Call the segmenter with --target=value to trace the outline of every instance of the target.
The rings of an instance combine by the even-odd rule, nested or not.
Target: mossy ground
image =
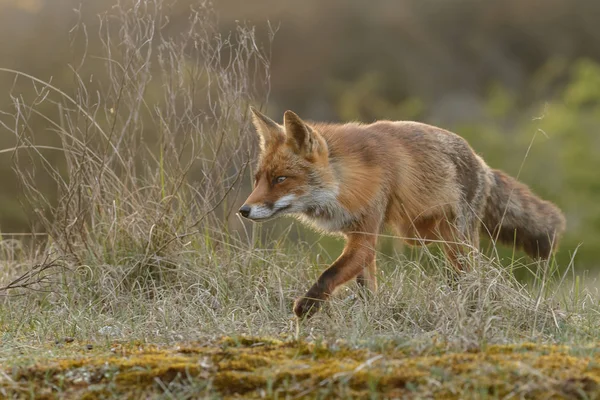
[[[429,346],[419,351],[390,342],[368,347],[351,347],[341,343],[307,343],[302,341],[253,338],[225,338],[219,340],[171,345],[157,345],[138,343],[110,343],[89,345],[77,341],[16,349],[3,359],[0,373],[1,395],[10,398],[271,398],[396,398],[400,397],[421,398],[595,398],[600,396],[600,355],[594,346],[575,347],[533,344],[499,345],[463,352],[449,350],[440,345]]]

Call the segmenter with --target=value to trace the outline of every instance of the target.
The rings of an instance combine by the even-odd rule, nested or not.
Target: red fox
[[[305,295],[295,301],[294,312],[299,318],[312,316],[337,287],[354,278],[362,285],[373,291],[377,290],[375,255],[375,247],[378,235],[384,226],[389,226],[411,245],[441,243],[450,262],[458,271],[469,268],[465,255],[478,251],[480,231],[495,240],[520,247],[533,259],[548,259],[555,250],[566,225],[565,218],[557,206],[534,195],[528,187],[501,171],[492,169],[475,153],[464,139],[453,133],[424,123],[401,121],[379,121],[368,125],[358,123],[336,124],[305,122],[292,111],[286,111],[282,126],[251,107],[254,124],[260,137],[260,153],[253,191],[238,212],[244,217],[259,222],[285,215],[293,215],[325,232],[345,235],[346,244],[342,254],[318,279]]]

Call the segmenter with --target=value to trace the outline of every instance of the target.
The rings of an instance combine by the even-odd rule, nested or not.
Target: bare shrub
[[[35,213],[35,218],[48,234],[49,244],[74,264],[100,268],[110,265],[126,288],[151,280],[155,284],[163,282],[167,273],[178,266],[178,256],[194,242],[223,241],[228,221],[236,204],[237,191],[249,161],[253,142],[249,129],[248,105],[262,103],[268,94],[269,68],[268,54],[257,45],[253,27],[241,25],[228,36],[218,32],[215,15],[207,2],[200,2],[190,10],[188,19],[182,27],[169,19],[165,3],[161,0],[121,1],[100,19],[99,32],[101,55],[93,55],[87,50],[92,40],[83,22],[72,30],[73,40],[85,49],[80,62],[71,66],[73,87],[62,88],[16,71],[8,71],[20,79],[30,79],[37,95],[29,102],[24,95],[13,94],[14,113],[4,123],[18,138],[19,151],[14,152],[15,169],[24,190],[26,202]],[[62,151],[63,159],[48,158],[48,147],[37,145],[39,133],[30,128],[32,118],[42,118],[61,140],[54,150]],[[56,197],[39,189],[38,184],[45,175],[56,185]],[[58,113],[54,118],[38,110],[49,103],[55,105]]]

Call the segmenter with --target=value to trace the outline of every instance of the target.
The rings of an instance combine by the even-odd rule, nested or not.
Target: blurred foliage
[[[600,101],[600,2],[593,0],[436,0],[376,1],[342,0],[318,1],[265,0],[257,3],[241,0],[216,0],[223,33],[233,29],[237,20],[248,20],[267,41],[268,23],[277,30],[271,53],[272,59],[271,91],[268,113],[277,120],[285,109],[293,109],[306,119],[340,120],[413,119],[442,126],[464,136],[492,167],[503,169],[531,186],[538,195],[556,202],[567,214],[568,230],[558,259],[565,265],[580,243],[575,263],[579,269],[600,268],[600,205],[599,201]],[[4,0],[0,2],[0,66],[28,72],[67,90],[73,86],[69,65],[78,65],[87,45],[87,58],[96,55],[98,24],[97,14],[109,8],[116,0],[101,0],[81,3],[77,0],[45,0],[22,2]],[[4,182],[0,197],[0,228],[5,232],[31,230],[17,198],[18,188],[11,169],[10,153],[0,153],[0,173]],[[0,73],[0,110],[10,108],[9,93],[36,94],[30,83]],[[188,1],[168,2],[173,34],[177,34],[178,22],[188,17]],[[69,28],[81,19],[87,24],[87,41],[74,41]],[[42,120],[38,120],[39,143],[50,144],[54,139]],[[0,148],[9,148],[17,142],[0,129]],[[247,180],[238,201],[250,184]]]
[[[520,110],[515,106],[512,113],[496,117],[493,123],[480,127],[485,136],[508,137],[512,139],[508,147],[495,148],[482,143],[477,150],[488,154],[489,163],[507,170],[529,184],[542,196],[556,202],[567,213],[568,231],[562,246],[561,258],[565,263],[568,258],[566,252],[573,252],[578,245],[582,244],[576,264],[595,267],[600,253],[600,204],[597,200],[600,193],[600,137],[597,132],[600,119],[600,65],[585,58],[572,64],[568,71],[569,79],[563,90],[551,98],[534,104],[526,110]],[[501,127],[506,120],[514,120],[514,125],[509,129],[514,133],[510,134]]]
[[[381,119],[397,120],[408,119],[418,119],[423,112],[423,102],[416,98],[410,98],[401,102],[396,103],[381,95],[384,80],[380,74],[373,73],[369,73],[359,78],[356,82],[334,82],[330,85],[333,96],[337,103],[336,112],[340,119],[344,121],[352,120],[371,121]]]

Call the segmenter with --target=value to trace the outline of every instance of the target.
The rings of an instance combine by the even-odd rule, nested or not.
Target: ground
[[[220,339],[165,345],[156,345],[139,342],[86,343],[69,338],[42,346],[24,346],[3,359],[0,383],[2,396],[13,398],[316,398],[481,398],[597,398],[600,394],[600,356],[594,346],[575,347],[526,343],[518,345],[498,345],[458,352],[446,349],[442,342],[419,350],[391,342],[368,347],[350,346],[344,343],[309,343],[292,339],[276,339],[241,337],[229,337]]]

